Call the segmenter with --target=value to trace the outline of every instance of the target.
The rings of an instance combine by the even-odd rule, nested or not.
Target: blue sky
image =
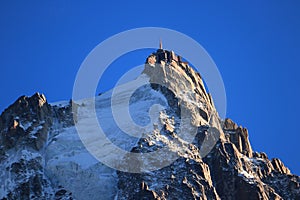
[[[0,83],[1,87],[0,110],[2,111],[22,95],[31,95],[37,91],[45,94],[49,102],[53,102],[71,98],[74,79],[82,61],[95,46],[107,38],[122,31],[133,28],[151,26],[169,28],[182,32],[193,38],[205,48],[217,65],[225,83],[227,98],[227,116],[249,129],[251,143],[255,151],[264,151],[271,157],[279,157],[295,173],[300,174],[300,164],[299,146],[300,136],[298,127],[300,95],[299,91],[300,81],[299,76],[300,68],[300,1],[294,1],[222,1],[135,1],[85,1],[0,1]],[[100,82],[99,90],[105,90],[112,87],[114,81],[128,68],[144,62],[146,53],[141,52],[131,56],[122,63],[125,68],[112,68],[110,73],[115,75]]]

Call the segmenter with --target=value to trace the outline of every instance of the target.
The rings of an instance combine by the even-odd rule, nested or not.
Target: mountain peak
[[[148,75],[150,78],[150,83],[158,84],[167,88],[173,92],[177,97],[181,97],[183,99],[184,94],[193,101],[205,104],[206,110],[215,110],[211,96],[207,92],[204,85],[201,75],[197,72],[186,62],[182,61],[181,56],[175,54],[174,51],[170,51],[162,49],[158,49],[155,53],[153,53],[147,57],[145,67],[143,73]]]
[[[0,185],[0,199],[107,199],[250,199],[300,199],[300,177],[292,174],[286,166],[277,158],[269,159],[265,153],[255,152],[251,147],[248,130],[230,119],[220,119],[212,98],[206,90],[201,75],[179,56],[172,51],[163,49],[161,44],[159,49],[147,57],[144,69],[140,77],[145,84],[131,93],[128,86],[136,86],[135,82],[117,86],[116,93],[108,92],[95,98],[54,104],[49,104],[43,94],[36,93],[30,97],[22,96],[0,115],[0,181],[5,184]],[[139,135],[129,135],[137,130],[132,122],[143,125],[149,123],[146,127],[138,128]],[[106,133],[97,140],[99,133],[98,125]],[[107,147],[112,144],[119,147],[118,151]],[[96,116],[97,124],[93,124],[93,112]],[[162,105],[158,110],[152,107],[157,104]],[[79,133],[78,125],[81,125],[83,133]],[[120,154],[119,149],[125,150],[126,154]],[[121,125],[125,126],[129,133],[122,129]],[[101,152],[99,157],[92,151]],[[131,115],[127,120],[128,109]],[[88,142],[83,140],[87,136]],[[87,148],[92,145],[92,149]]]

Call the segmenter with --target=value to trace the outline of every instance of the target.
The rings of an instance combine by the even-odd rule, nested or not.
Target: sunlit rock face
[[[278,159],[269,159],[265,153],[255,152],[251,147],[248,130],[229,119],[220,119],[212,98],[206,89],[201,75],[179,56],[172,51],[168,51],[161,48],[148,57],[142,74],[133,81],[118,86],[112,100],[113,91],[108,91],[93,99],[85,99],[74,102],[66,101],[49,104],[44,95],[37,93],[30,97],[22,96],[2,113],[0,117],[0,185],[0,199],[195,199],[300,199],[300,177],[292,174],[286,166]],[[78,135],[78,130],[86,130],[83,134],[88,140],[88,144],[102,152],[96,160],[94,154],[88,151],[82,141],[82,135]],[[130,119],[137,124],[146,127],[137,135],[128,135],[127,131],[135,132],[123,108],[129,107]],[[105,148],[112,143],[128,153],[122,154]],[[95,115],[105,135],[98,136],[99,130],[93,122]],[[154,157],[147,157],[147,153],[155,152],[161,149],[167,149]],[[132,161],[130,152],[141,155],[138,160]],[[102,159],[116,167],[111,168],[97,160]],[[137,83],[144,83],[140,87],[134,88]],[[126,131],[118,126],[127,126]],[[93,140],[95,135],[101,140]],[[130,99],[128,103],[123,99]],[[118,117],[122,122],[117,122]]]

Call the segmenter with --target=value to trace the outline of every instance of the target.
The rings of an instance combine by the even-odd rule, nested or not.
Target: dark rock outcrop
[[[40,150],[45,144],[47,140],[49,127],[51,127],[52,123],[52,108],[47,102],[46,97],[42,94],[37,93],[30,97],[22,96],[2,113],[0,117],[1,125],[0,130],[0,134],[2,139],[0,142],[4,149],[9,149],[13,147],[18,144],[30,144],[34,149]]]

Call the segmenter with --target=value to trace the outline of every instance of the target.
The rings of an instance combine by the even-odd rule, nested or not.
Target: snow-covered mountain
[[[143,73],[133,81],[120,85],[114,89],[92,99],[85,99],[77,101],[68,101],[49,104],[44,95],[37,93],[30,97],[22,96],[2,113],[0,117],[0,199],[140,199],[300,199],[300,177],[292,174],[279,159],[269,159],[266,154],[253,151],[248,138],[248,130],[228,119],[220,119],[213,103],[212,97],[207,93],[201,75],[171,51],[160,49],[148,57]]]

